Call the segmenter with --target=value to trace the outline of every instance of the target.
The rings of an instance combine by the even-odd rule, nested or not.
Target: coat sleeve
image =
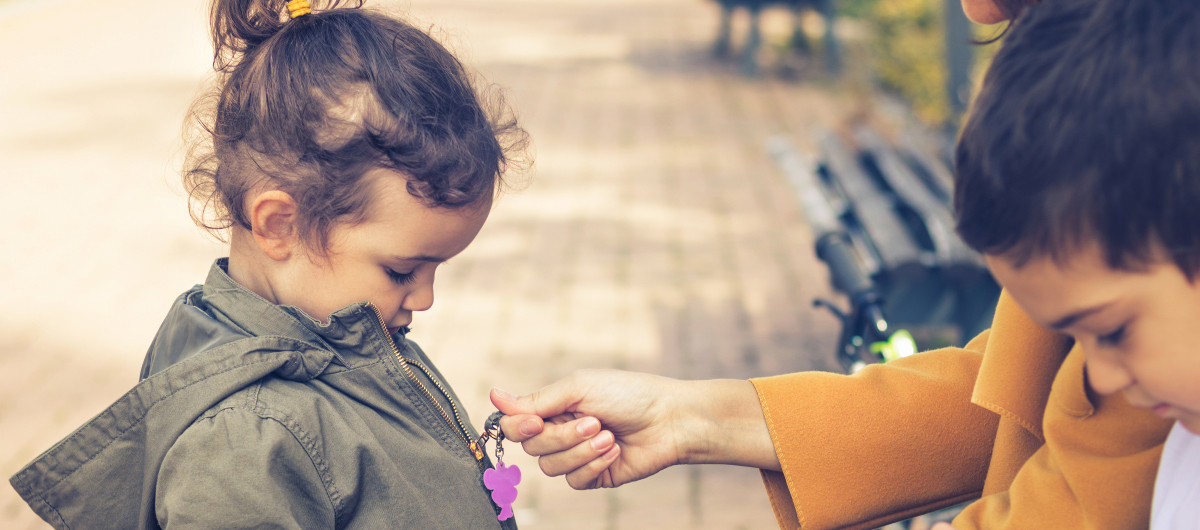
[[[169,530],[187,528],[259,528],[284,529],[335,528],[334,503],[330,494],[333,485],[323,480],[320,460],[311,456],[311,440],[285,417],[270,417],[248,409],[229,408],[205,415],[186,430],[168,452],[158,475],[155,509],[160,527]]]
[[[987,338],[987,331],[962,349],[952,348],[922,353],[882,365],[870,366],[851,376],[819,372],[798,373],[753,380],[783,472],[763,471],[763,478],[781,529],[872,528],[981,496],[999,417],[969,402]]]

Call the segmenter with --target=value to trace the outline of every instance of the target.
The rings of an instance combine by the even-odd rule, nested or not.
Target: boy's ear
[[[253,198],[248,211],[251,224],[251,230],[260,249],[272,259],[278,261],[288,260],[298,249],[299,239],[297,233],[297,203],[288,193],[277,190],[271,190],[262,193]]]

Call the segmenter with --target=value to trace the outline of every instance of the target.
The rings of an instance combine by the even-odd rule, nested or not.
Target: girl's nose
[[[1092,354],[1087,356],[1086,363],[1086,371],[1089,384],[1094,391],[1103,395],[1108,395],[1122,390],[1129,387],[1133,382],[1133,378],[1125,367],[1108,356],[1101,354]]]
[[[425,311],[432,307],[434,299],[433,287],[431,283],[413,290],[407,294],[401,304],[402,308],[409,311]]]

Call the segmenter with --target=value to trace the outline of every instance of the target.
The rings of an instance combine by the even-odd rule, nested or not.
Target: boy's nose
[[[1096,392],[1103,395],[1108,395],[1122,390],[1130,386],[1133,380],[1128,371],[1120,364],[1102,355],[1087,355],[1086,364],[1086,372],[1089,385]]]

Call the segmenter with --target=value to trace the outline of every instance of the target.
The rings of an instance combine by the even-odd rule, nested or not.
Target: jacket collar
[[[349,367],[356,366],[362,362],[375,359],[379,353],[389,351],[387,330],[379,320],[378,314],[367,302],[353,303],[331,314],[328,323],[322,323],[295,306],[274,304],[234,281],[228,274],[228,258],[219,258],[213,264],[203,287],[203,300],[211,314],[223,323],[237,328],[252,336],[283,336],[323,346],[333,352],[342,365]],[[398,348],[403,348],[405,328],[391,338]]]

